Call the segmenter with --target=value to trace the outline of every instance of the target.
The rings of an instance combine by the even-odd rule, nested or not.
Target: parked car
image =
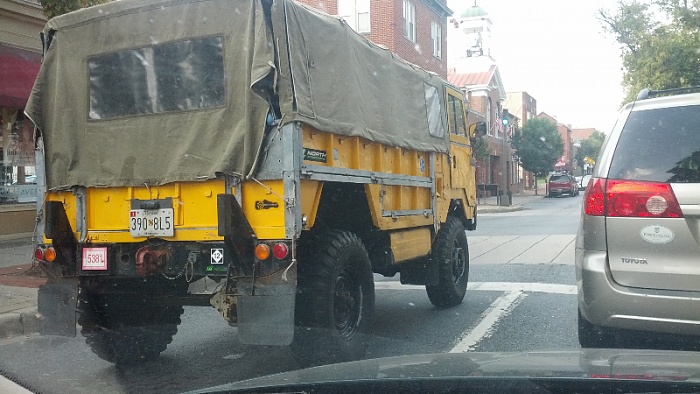
[[[642,91],[636,101],[623,107],[615,126],[602,147],[595,171],[584,195],[582,218],[576,242],[576,270],[578,289],[578,337],[582,347],[614,347],[621,333],[645,333],[644,338],[658,338],[662,333],[700,336],[700,236],[700,133],[697,127],[700,122],[700,94],[688,92],[687,88],[656,92]]]
[[[578,195],[579,190],[578,183],[571,175],[564,173],[555,173],[550,176],[547,183],[547,197],[554,197],[563,194],[567,194],[572,197]]]

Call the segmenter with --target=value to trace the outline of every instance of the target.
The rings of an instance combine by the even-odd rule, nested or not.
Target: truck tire
[[[460,220],[454,217],[448,217],[446,223],[440,228],[430,256],[430,264],[438,264],[438,284],[434,286],[426,286],[426,290],[431,303],[438,307],[450,307],[458,305],[463,301],[467,288],[469,269],[469,256],[468,245],[465,230]]]
[[[81,311],[78,321],[81,327],[81,333],[93,352],[102,359],[118,365],[129,365],[144,362],[155,358],[164,351],[176,333],[180,321],[180,317],[184,310],[182,306],[169,306],[143,305],[135,306],[119,302],[117,297],[113,294],[108,297],[101,295],[85,295],[82,301]]]
[[[295,311],[296,329],[292,347],[293,354],[297,361],[304,366],[323,364],[361,359],[365,355],[373,322],[374,300],[374,286],[370,260],[362,241],[353,233],[342,230],[332,230],[326,233],[313,236],[302,245],[298,270],[298,288]]]

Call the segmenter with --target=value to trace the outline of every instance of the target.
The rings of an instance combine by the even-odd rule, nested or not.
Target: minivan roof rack
[[[647,88],[642,89],[637,96],[637,100],[642,100],[655,97],[666,95],[693,93],[700,92],[700,86],[695,86],[691,87],[677,88],[658,90],[651,90]]]

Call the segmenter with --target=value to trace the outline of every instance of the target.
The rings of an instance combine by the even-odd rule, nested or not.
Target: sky
[[[496,60],[506,92],[526,91],[537,100],[537,111],[548,113],[562,123],[570,125],[574,128],[594,128],[606,133],[612,126],[623,99],[622,70],[619,47],[612,37],[604,33],[601,23],[596,17],[596,10],[616,5],[612,0],[477,0],[477,4],[489,14],[493,22],[491,56]],[[464,52],[460,31],[448,23],[447,34],[448,68],[456,53]],[[474,0],[447,0],[448,5],[457,17],[474,4]]]

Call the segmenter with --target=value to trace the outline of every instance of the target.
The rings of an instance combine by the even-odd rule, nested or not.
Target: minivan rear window
[[[613,156],[608,176],[609,178],[672,183],[700,183],[700,105],[633,111],[630,115],[622,131]]]
[[[568,182],[569,180],[568,176],[564,175],[554,175],[550,177],[549,181],[552,182]]]

